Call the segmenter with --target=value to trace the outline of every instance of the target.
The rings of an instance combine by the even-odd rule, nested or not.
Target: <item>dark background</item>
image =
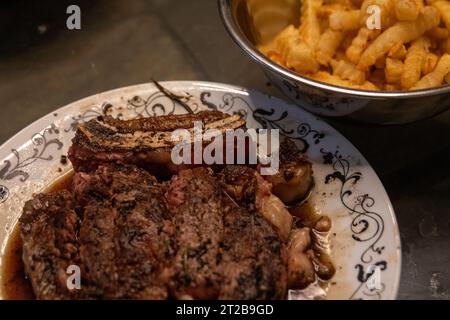
[[[269,84],[258,66],[241,52],[230,39],[222,26],[214,0],[161,0],[9,1],[0,2],[0,144],[28,124],[57,108],[84,97],[110,89],[149,81],[153,78],[159,80],[205,80],[228,83],[252,88],[280,97],[279,92]],[[341,119],[327,120],[357,146],[378,173],[392,200],[398,219],[402,238],[403,260],[399,299],[450,299],[450,111],[435,118],[408,125],[387,127],[360,124]],[[82,30],[69,32],[66,27],[66,7],[71,4],[79,4],[82,12]]]

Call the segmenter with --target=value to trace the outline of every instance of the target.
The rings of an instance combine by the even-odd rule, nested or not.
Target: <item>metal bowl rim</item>
[[[426,97],[450,93],[450,85],[446,85],[434,88],[411,91],[370,91],[337,86],[307,78],[300,75],[273,62],[259,51],[247,38],[243,33],[238,25],[233,18],[231,10],[231,0],[218,0],[218,5],[221,18],[229,34],[239,47],[249,54],[252,59],[266,67],[272,72],[280,75],[292,81],[301,83],[308,86],[336,93],[354,96],[364,98],[377,98],[381,99],[386,98],[404,99]]]

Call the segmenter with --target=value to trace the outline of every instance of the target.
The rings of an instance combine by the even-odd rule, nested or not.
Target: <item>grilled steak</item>
[[[204,111],[196,114],[162,116],[158,117],[123,121],[114,119],[110,117],[99,117],[79,126],[69,151],[69,157],[76,171],[91,171],[96,169],[100,163],[109,162],[121,162],[131,164],[136,164],[160,176],[169,177],[171,172],[176,172],[185,167],[172,164],[170,156],[171,148],[179,142],[172,140],[172,131],[182,128],[192,131],[196,121],[201,121],[204,126],[204,130],[213,128],[223,132],[227,129],[235,129],[244,126],[245,122],[237,116],[232,116],[216,111]]]
[[[197,169],[183,171],[172,179],[167,196],[170,210],[174,216],[174,220],[178,250],[172,269],[173,278],[172,289],[178,298],[189,297],[201,299],[211,298],[228,299],[263,299],[284,298],[286,286],[286,274],[283,250],[284,246],[273,227],[258,213],[251,213],[244,208],[237,206],[225,192],[211,170],[202,168]]]
[[[40,194],[26,204],[20,222],[24,245],[23,258],[27,273],[31,278],[37,298],[44,299],[94,298],[159,299],[167,298],[168,294],[164,281],[160,279],[165,267],[163,262],[169,260],[172,254],[171,242],[173,230],[166,206],[164,195],[165,189],[148,173],[133,166],[113,165],[102,165],[92,174],[79,173],[74,176],[74,197],[67,191],[46,195]],[[66,286],[67,268],[71,264],[77,265],[81,268],[82,290],[69,291]]]
[[[220,254],[220,244],[223,234],[223,221],[222,194],[219,186],[209,170],[202,168],[183,171],[178,175],[172,178],[167,195],[170,211],[174,218],[177,245],[179,249],[173,262],[172,270],[173,276],[172,290],[178,298],[186,295],[199,299],[217,298],[220,289],[221,275],[218,268],[218,258]]]
[[[74,178],[74,192],[77,203],[84,205],[79,211],[82,217],[78,243],[83,278],[90,289],[87,295],[100,298],[153,299],[167,298],[167,291],[164,283],[160,277],[165,268],[163,263],[172,256],[171,239],[173,229],[164,198],[164,189],[154,178],[144,171],[133,166],[111,165],[101,165],[94,174],[88,175],[81,173]]]
[[[73,197],[69,192],[64,191],[49,195],[40,194],[26,203],[20,220],[21,234],[23,242],[23,259],[25,270],[29,277],[37,299],[54,299],[77,298],[77,292],[70,292],[67,288],[66,282],[68,277],[66,270],[70,265],[78,262],[77,233],[80,221],[73,208]]]
[[[39,299],[72,299],[81,298],[116,299],[164,299],[168,297],[206,299],[258,299],[281,298],[285,297],[286,279],[284,244],[279,238],[275,229],[257,212],[251,212],[237,205],[224,190],[212,170],[204,168],[182,171],[173,177],[169,184],[159,184],[153,176],[135,166],[115,164],[100,165],[94,173],[77,173],[73,179],[73,195],[67,191],[37,196],[26,204],[23,215],[20,221],[24,246],[23,257],[27,272],[32,280],[35,293]],[[66,286],[67,268],[72,263],[81,268],[82,289],[69,291]]]
[[[252,213],[243,208],[239,207],[233,202],[226,198],[224,202],[224,214],[223,219],[224,233],[221,245],[222,249],[220,267],[221,273],[224,278],[218,299],[284,299],[286,292],[286,274],[284,245],[274,228],[266,221],[260,213]]]
[[[203,121],[206,126],[222,130],[241,127],[246,123],[236,116],[229,116],[219,112],[203,112],[194,114],[122,121],[107,116],[92,120],[79,126],[69,153],[75,172],[70,190],[38,195],[26,203],[20,222],[25,269],[38,299],[281,299],[287,296],[287,268],[286,245],[290,234],[293,219],[279,198],[272,194],[272,187],[283,196],[286,189],[304,188],[286,197],[297,201],[312,182],[311,166],[291,143],[281,148],[281,173],[263,180],[255,167],[245,165],[233,166],[188,168],[171,164],[170,151],[174,143],[170,138],[172,131],[181,128],[192,129],[195,121]],[[81,290],[69,290],[66,284],[68,277],[67,268],[71,265],[78,265],[81,271]]]

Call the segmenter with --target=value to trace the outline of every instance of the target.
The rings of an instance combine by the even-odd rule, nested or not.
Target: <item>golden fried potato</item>
[[[340,77],[332,75],[329,73],[325,71],[320,71],[316,73],[311,75],[311,78],[315,80],[332,84],[337,86],[354,88],[355,89],[369,90],[374,91],[378,90],[378,89],[374,84],[367,81],[360,85],[354,84],[350,81],[341,79]]]
[[[381,10],[381,30],[385,30],[391,26],[395,23],[395,11],[394,9],[396,0],[366,0],[361,4],[360,15],[361,26],[367,26],[367,22],[371,14],[369,14],[368,9],[371,6],[378,6]]]
[[[446,83],[449,84],[450,84],[450,73],[448,73],[445,78]]]
[[[444,54],[440,59],[434,71],[428,74],[421,79],[412,89],[413,90],[424,89],[439,86],[441,85],[444,79],[450,72],[450,54]]]
[[[398,59],[387,58],[386,60],[385,77],[387,83],[390,84],[395,84],[399,83],[403,73],[404,69],[404,65],[402,61]]]
[[[387,55],[390,58],[402,60],[404,60],[406,56],[407,52],[407,50],[404,44],[398,43],[397,43],[390,49]]]
[[[303,39],[310,48],[314,50],[319,40],[320,36],[320,24],[319,19],[317,13],[319,9],[323,2],[322,0],[303,0],[302,3],[301,10],[300,29],[299,27],[301,39]]]
[[[315,72],[319,69],[319,65],[315,58],[313,50],[308,45],[301,37],[299,32],[294,26],[290,25],[281,32],[280,34],[275,40],[277,51],[285,61],[288,68],[291,68],[300,73],[311,73]]]
[[[417,19],[419,15],[420,9],[420,5],[419,1],[415,0],[396,0],[395,3],[395,14],[398,21],[413,21]]]
[[[421,37],[413,42],[408,50],[404,65],[404,71],[401,78],[401,85],[403,89],[408,89],[414,86],[420,79],[422,70],[422,66],[424,62],[428,52],[430,45],[429,39],[425,37]]]
[[[438,11],[432,7],[426,7],[423,12],[415,22],[398,22],[394,25],[382,33],[362,54],[358,67],[362,70],[366,70],[375,63],[377,59],[385,54],[397,43],[407,43],[419,37],[429,30],[437,26],[440,21],[440,16]]]
[[[304,76],[335,85],[365,90],[384,90],[388,91],[407,90],[444,85],[450,77],[445,71],[450,50],[450,0],[289,0],[291,4],[296,1],[300,9],[300,27],[289,26],[279,33],[272,42],[258,45],[259,49],[273,61]],[[380,14],[379,21],[375,15]],[[251,0],[255,3],[262,0]]]
[[[344,36],[343,32],[330,29],[328,29],[321,35],[316,52],[316,58],[319,63],[325,66],[327,66],[335,54],[342,41]]]
[[[361,56],[363,51],[368,47],[369,43],[371,37],[379,34],[379,30],[373,29],[375,30],[370,30],[366,28],[361,28],[349,47],[348,47],[346,51],[346,55],[350,61],[356,64],[359,62]]]
[[[350,11],[337,11],[331,14],[329,18],[329,24],[331,29],[338,31],[342,31],[357,30],[361,27],[360,18],[360,10],[352,10]]]
[[[343,60],[335,61],[337,60],[332,60],[331,63],[333,70],[333,75],[339,76],[342,80],[349,80],[353,83],[359,85],[364,84],[366,80],[365,73],[358,69],[355,65],[350,62]]]
[[[447,40],[443,42],[441,46],[441,50],[445,53],[446,53],[450,54],[450,38],[447,39]]]
[[[450,30],[442,27],[436,27],[427,32],[427,36],[439,40],[444,40],[448,38],[450,34]]]
[[[435,54],[430,52],[430,53],[427,54],[425,59],[422,65],[422,75],[426,75],[432,72],[435,68],[439,60],[439,57]]]
[[[439,10],[440,14],[442,15],[442,19],[448,29],[450,30],[450,1],[436,1],[432,3],[432,6]]]

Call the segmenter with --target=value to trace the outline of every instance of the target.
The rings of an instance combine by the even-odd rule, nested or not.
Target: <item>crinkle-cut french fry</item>
[[[354,38],[357,36],[358,30],[352,30],[354,31],[349,31],[344,33],[344,38],[342,42],[340,47],[339,47],[338,51],[342,51],[345,55],[345,51],[350,47],[352,43]]]
[[[335,55],[334,58],[336,60],[348,60],[347,57],[346,57],[344,52],[340,50],[338,50]]]
[[[448,84],[450,84],[450,71],[445,77],[445,82]]]
[[[360,10],[350,10],[348,11],[337,11],[331,14],[329,18],[329,22],[330,26],[333,30],[342,31],[357,30],[361,27],[360,18]]]
[[[345,4],[339,3],[328,3],[330,4],[325,4],[323,5],[319,8],[317,13],[320,18],[324,19],[328,19],[331,14],[338,11],[343,11],[349,8],[344,5]]]
[[[301,37],[298,31],[294,26],[290,25],[283,30],[275,39],[277,51],[278,51],[286,62],[287,67],[301,73],[310,73],[315,72],[319,69],[319,65],[314,56],[314,52],[312,50]]]
[[[352,0],[323,0],[323,1],[325,5],[332,4],[338,4],[348,9],[352,9],[354,8],[354,4],[353,4]]]
[[[385,73],[386,82],[390,84],[395,84],[400,82],[404,69],[404,65],[402,61],[398,59],[387,58],[386,60],[386,64]]]
[[[363,2],[363,0],[351,0],[352,3],[355,7],[360,8]]]
[[[259,41],[258,49],[273,61],[304,76],[336,85],[358,89],[377,90],[409,90],[423,83],[425,87],[437,82],[436,75],[439,66],[446,62],[439,57],[446,53],[450,55],[450,0],[278,0],[292,2],[301,8],[300,27],[289,26],[279,33],[273,41]],[[381,29],[369,30],[366,24],[369,17],[373,17],[374,11],[366,11],[370,5],[378,6],[381,10]],[[440,84],[450,81],[448,73],[443,75]],[[255,4],[262,0],[247,0]]]
[[[354,84],[350,81],[341,79],[340,77],[332,75],[325,71],[320,71],[311,75],[311,78],[315,80],[328,83],[333,85],[358,89],[375,91],[380,90],[374,84],[367,81],[360,85]]]
[[[406,56],[407,50],[404,44],[398,43],[397,43],[389,50],[388,55],[389,58],[398,59],[403,61]]]
[[[396,0],[395,3],[395,14],[398,21],[412,21],[416,20],[419,14],[420,10],[420,3],[416,0]]]
[[[387,83],[384,87],[384,90],[387,91],[400,91],[401,89],[399,85],[397,84],[391,84]]]
[[[402,88],[407,89],[411,88],[413,86],[420,80],[422,67],[424,61],[427,55],[430,45],[429,39],[425,37],[421,37],[413,42],[408,50],[405,61],[404,66],[404,71],[401,78],[401,84]]]
[[[352,62],[356,64],[359,62],[362,52],[368,47],[371,36],[375,34],[379,34],[379,31],[375,29],[374,30],[370,30],[366,28],[361,28],[358,33],[357,35],[352,41],[351,45],[347,48],[346,53],[347,58]]]
[[[301,11],[300,26],[299,30],[301,37],[312,50],[314,50],[319,40],[320,36],[320,22],[317,14],[319,9],[323,2],[322,0],[302,0]]]
[[[427,32],[427,36],[428,36],[434,39],[440,40],[444,40],[448,38],[450,34],[450,30],[442,27],[436,27]]]
[[[435,68],[439,60],[439,57],[435,54],[430,52],[430,53],[427,54],[423,62],[422,67],[422,74],[423,76],[428,74],[432,72]]]
[[[450,30],[450,1],[437,1],[432,3],[433,7],[434,7],[437,9],[438,9],[447,28],[448,29]]]
[[[394,8],[396,0],[365,0],[362,5],[360,11],[360,18],[362,26],[366,26],[368,20],[372,14],[367,11],[368,7],[373,5],[379,7],[381,10],[381,30],[385,30],[391,26],[396,22],[395,16],[395,12]]]
[[[319,63],[325,66],[327,66],[335,54],[342,41],[344,36],[342,32],[333,30],[328,28],[321,36],[318,44],[316,50],[316,58]]]
[[[421,79],[417,84],[410,89],[412,90],[416,90],[434,87],[440,86],[443,84],[444,78],[450,71],[450,54],[444,54],[440,59],[434,71],[428,74]]]
[[[444,41],[441,45],[441,48],[442,52],[450,54],[450,38],[448,38],[448,39]]]
[[[377,59],[385,54],[397,43],[407,43],[419,37],[429,30],[437,26],[440,21],[440,16],[438,11],[432,7],[425,7],[422,14],[418,18],[416,21],[412,22],[407,21],[405,22],[399,22],[383,32],[379,37],[375,39],[363,53],[357,66],[362,70],[366,70],[375,63]]]
[[[378,58],[374,65],[376,69],[385,69],[386,65],[386,58],[387,57],[383,56],[379,58]]]
[[[416,0],[417,4],[418,3],[420,13],[422,10],[423,10],[425,5],[424,0]]]
[[[331,63],[333,70],[333,75],[338,76],[344,80],[348,80],[357,85],[362,85],[366,80],[365,73],[356,68],[356,66],[350,62],[343,60],[335,61],[337,60],[332,60]]]
[[[266,55],[268,55],[268,53],[272,51],[276,51],[276,41],[274,40],[266,44],[258,44],[257,47],[259,51]]]
[[[283,56],[279,53],[275,51],[270,51],[266,54],[269,59],[270,59],[274,62],[282,66],[287,67],[287,65],[286,61]]]

